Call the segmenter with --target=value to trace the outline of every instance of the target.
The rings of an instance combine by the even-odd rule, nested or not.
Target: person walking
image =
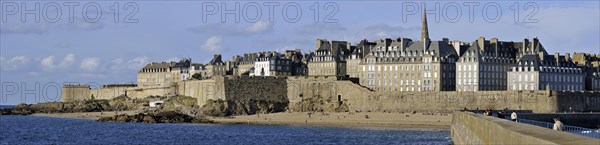
[[[554,118],[554,122],[555,122],[553,126],[553,130],[560,131],[564,131],[564,124],[561,122],[559,117],[557,116],[555,117]]]
[[[505,115],[504,115],[503,111],[498,111],[498,113],[497,117],[501,119],[505,119]]]
[[[515,111],[514,110],[511,114],[511,120],[517,122],[517,115]]]

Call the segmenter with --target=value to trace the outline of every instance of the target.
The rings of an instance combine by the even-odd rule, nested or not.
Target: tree
[[[200,73],[196,73],[192,75],[192,78],[197,79],[201,79],[202,77],[202,75]]]

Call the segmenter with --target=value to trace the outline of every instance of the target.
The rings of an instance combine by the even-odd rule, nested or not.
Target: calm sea
[[[204,124],[160,124],[126,123],[94,122],[94,120],[28,116],[0,116],[0,144],[7,144],[275,144],[279,145],[286,144],[450,144],[450,132],[446,131],[422,129],[408,129],[354,128],[271,125],[226,125]]]

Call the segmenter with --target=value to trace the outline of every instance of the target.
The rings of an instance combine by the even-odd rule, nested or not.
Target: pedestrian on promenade
[[[561,131],[565,130],[563,129],[564,125],[560,120],[561,119],[557,116],[555,117],[554,118],[554,122],[555,122],[553,126],[553,130]]]
[[[511,120],[517,122],[517,115],[515,111],[513,111],[511,115]]]
[[[505,119],[505,115],[504,115],[503,111],[498,111],[498,113],[497,117],[503,119]]]

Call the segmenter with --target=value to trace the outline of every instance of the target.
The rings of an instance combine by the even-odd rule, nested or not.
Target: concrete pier
[[[480,115],[481,114],[475,114],[471,112],[457,112],[459,111],[453,113],[453,118],[451,128],[452,140],[454,144],[572,144],[580,145],[585,144],[596,145],[600,144],[600,139],[596,139],[582,136],[566,132],[562,132],[527,124],[518,123],[493,117]]]

